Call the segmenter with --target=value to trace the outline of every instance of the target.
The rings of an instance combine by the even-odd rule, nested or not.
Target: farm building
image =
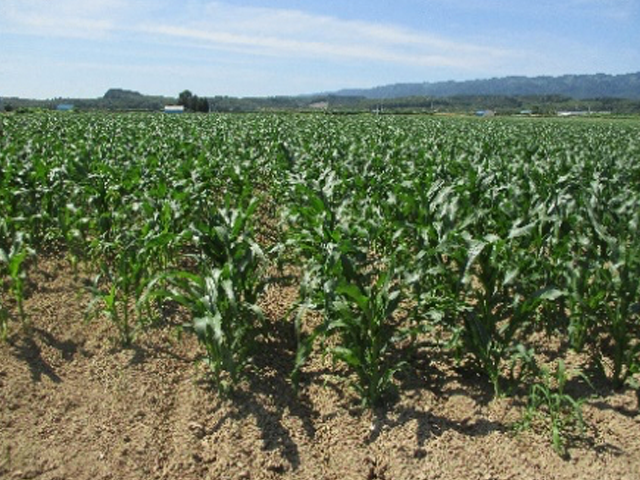
[[[173,114],[180,114],[184,113],[184,106],[180,105],[168,105],[164,107],[164,113]]]
[[[56,106],[56,110],[59,111],[71,111],[74,109],[74,105],[72,104],[59,104]]]
[[[318,102],[310,103],[309,108],[317,110],[327,110],[329,107],[329,102],[325,101],[320,101]]]
[[[556,115],[560,117],[579,116],[585,116],[590,114],[590,112],[588,111],[558,111]]]

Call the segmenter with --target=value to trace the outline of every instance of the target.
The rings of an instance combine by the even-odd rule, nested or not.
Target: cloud
[[[3,0],[5,9],[4,20],[0,19],[0,26],[14,33],[93,39],[142,35],[142,39],[153,41],[160,38],[195,42],[203,49],[213,48],[264,56],[327,61],[367,63],[377,62],[415,67],[489,68],[514,54],[506,49],[473,44],[390,24],[341,19],[327,15],[310,14],[300,10],[259,7],[236,6],[221,2],[187,1],[181,5],[161,0],[153,4],[146,0],[131,2],[119,0]]]
[[[393,25],[353,20],[345,20],[325,15],[315,15],[296,10],[276,9],[257,7],[238,7],[216,2],[208,5],[195,16],[172,23],[162,22],[137,27],[144,33],[199,41],[203,48],[241,48],[258,55],[329,60],[342,60],[393,63],[411,66],[470,68],[481,66],[487,67],[514,54],[506,49],[477,45],[454,40]]]
[[[39,0],[3,0],[3,13],[0,24],[5,32],[24,34],[33,34],[58,37],[87,38],[94,38],[103,36],[114,29],[117,25],[118,13],[123,11],[126,7],[126,3],[122,0],[61,0],[57,1]]]

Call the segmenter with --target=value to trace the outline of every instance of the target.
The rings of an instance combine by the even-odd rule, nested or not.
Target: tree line
[[[195,112],[209,112],[209,103],[206,97],[199,97],[188,90],[185,90],[179,94],[178,101],[178,105],[181,105],[185,107],[185,110]]]

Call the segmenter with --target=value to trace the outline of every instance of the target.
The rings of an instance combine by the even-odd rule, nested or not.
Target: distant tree
[[[178,104],[184,106],[186,110],[190,110],[192,105],[193,96],[192,92],[188,90],[185,90],[179,94],[178,99]]]
[[[209,102],[205,97],[201,98],[193,94],[190,90],[185,90],[179,94],[178,99],[178,104],[184,106],[186,110],[194,112],[205,112],[205,113],[209,111]]]
[[[196,111],[205,113],[209,112],[209,103],[207,99],[203,97],[198,99],[197,100]]]
[[[144,96],[140,93],[136,91],[128,90],[117,88],[111,88],[104,94],[103,99],[108,100],[138,100],[144,99]]]

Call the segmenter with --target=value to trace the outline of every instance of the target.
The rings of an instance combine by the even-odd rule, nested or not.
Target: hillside
[[[490,95],[513,96],[536,95],[560,95],[576,99],[597,98],[623,98],[636,99],[640,98],[640,72],[620,75],[597,74],[591,75],[565,75],[557,77],[547,76],[532,77],[518,76],[465,81],[452,81],[429,83],[399,83],[366,89],[344,89],[334,93],[341,96],[360,96],[372,99],[379,99],[421,96],[446,97],[461,95]]]

